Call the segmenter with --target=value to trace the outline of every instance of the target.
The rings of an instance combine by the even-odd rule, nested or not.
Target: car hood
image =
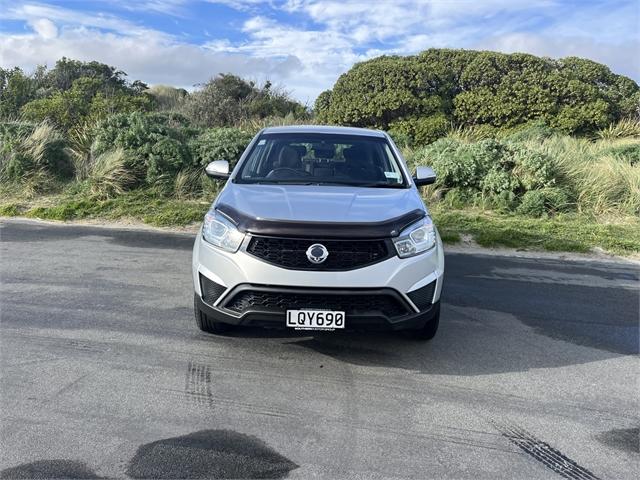
[[[245,215],[261,220],[275,220],[299,222],[350,223],[365,223],[380,222],[402,216],[412,211],[425,209],[416,189],[346,187],[341,186],[287,185],[246,185],[229,183],[219,195],[216,204],[229,206]]]

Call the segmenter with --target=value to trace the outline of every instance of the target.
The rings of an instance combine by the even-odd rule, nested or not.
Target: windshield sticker
[[[386,172],[385,170],[384,174],[386,178],[398,179],[400,178],[400,174],[397,172]]]
[[[265,139],[261,139],[258,143],[258,146],[262,146],[265,145],[266,141]]]

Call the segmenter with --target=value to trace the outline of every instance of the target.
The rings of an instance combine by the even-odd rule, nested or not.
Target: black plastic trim
[[[397,256],[394,244],[390,239],[384,239],[380,238],[376,239],[372,238],[344,239],[330,238],[308,238],[309,244],[314,243],[323,243],[324,240],[338,240],[358,242],[375,240],[384,241],[387,252],[385,256],[371,262],[361,264],[346,268],[323,268],[323,264],[317,265],[310,263],[308,267],[303,268],[297,267],[288,267],[275,262],[270,261],[257,255],[249,250],[251,243],[257,238],[276,238],[286,240],[304,240],[299,237],[289,237],[258,235],[251,237],[244,248],[245,252],[263,262],[286,270],[319,272],[324,271],[350,271],[368,267],[382,262]]]
[[[433,298],[436,288],[437,284],[437,280],[434,280],[428,284],[427,284],[420,288],[407,293],[407,295],[411,301],[415,304],[418,309],[422,310],[429,307],[432,303]]]
[[[233,315],[238,315],[237,312],[225,309],[226,304],[230,302],[238,293],[248,290],[266,292],[293,294],[299,294],[303,295],[308,294],[332,296],[333,295],[345,296],[352,295],[385,295],[394,297],[406,309],[407,313],[412,313],[416,311],[411,304],[395,289],[386,287],[380,288],[328,288],[306,287],[275,286],[244,283],[236,286],[227,293],[218,306]],[[275,313],[271,311],[253,310],[247,310],[238,316],[243,316],[249,313]],[[399,317],[387,317],[381,313],[373,316],[387,319]],[[349,317],[357,317],[361,315],[352,315]],[[283,312],[275,312],[280,315]]]
[[[232,221],[240,231],[260,235],[299,238],[315,238],[313,237],[348,239],[378,239],[398,236],[403,229],[425,217],[425,211],[416,209],[400,216],[378,222],[328,222],[296,221],[261,219],[250,216],[227,204],[219,203],[215,208]]]
[[[205,303],[212,305],[220,298],[227,288],[223,286],[210,279],[201,273],[199,275],[201,297]]]
[[[374,317],[365,317],[347,316],[346,331],[360,330],[373,331],[394,331],[421,328],[433,319],[438,312],[439,300],[426,310],[401,317],[391,320],[380,316]],[[218,308],[205,304],[200,297],[196,296],[197,307],[214,321],[234,325],[286,329],[284,315],[280,313],[248,312],[241,316],[235,316]],[[306,331],[302,333],[308,336],[310,332]]]

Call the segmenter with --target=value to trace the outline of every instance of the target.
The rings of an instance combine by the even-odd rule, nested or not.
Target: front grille
[[[213,305],[220,296],[227,288],[216,283],[204,276],[205,275],[200,274],[200,278],[202,295],[202,299],[205,303],[209,305]]]
[[[253,236],[247,247],[247,253],[273,264],[287,269],[304,270],[335,271],[355,269],[376,263],[389,258],[389,249],[384,239],[368,240],[300,239],[258,236]],[[309,261],[306,254],[307,248],[316,243],[320,243],[325,246],[329,254],[326,260],[320,264],[314,264]]]
[[[275,313],[283,313],[287,310],[312,309],[344,311],[346,315],[383,315],[387,317],[396,317],[410,312],[408,305],[390,293],[353,292],[345,293],[328,293],[324,291],[320,293],[307,293],[253,290],[241,290],[226,302],[224,308],[239,313],[247,311],[257,311]]]
[[[412,291],[407,294],[411,300],[421,311],[429,307],[432,303],[436,283],[435,279],[434,281],[416,290]]]

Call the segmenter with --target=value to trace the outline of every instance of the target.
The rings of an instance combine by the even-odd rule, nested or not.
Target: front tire
[[[440,303],[438,302],[433,318],[427,322],[424,326],[418,329],[411,332],[413,337],[418,340],[426,341],[430,340],[434,338],[437,332],[439,326],[440,310]]]
[[[216,334],[220,335],[230,331],[232,328],[232,326],[228,324],[214,321],[207,316],[206,313],[201,310],[198,305],[198,299],[197,294],[194,294],[194,311],[196,324],[200,330],[207,333]]]

